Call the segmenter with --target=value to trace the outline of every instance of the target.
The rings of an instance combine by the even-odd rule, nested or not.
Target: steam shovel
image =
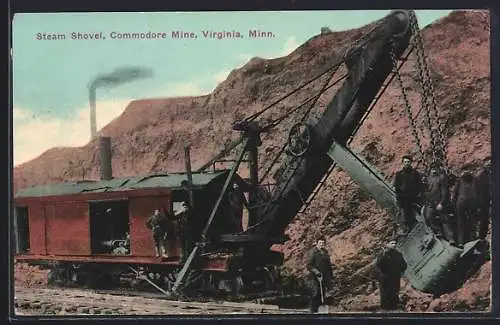
[[[327,314],[329,313],[329,309],[327,304],[325,304],[323,285],[322,281],[323,279],[322,275],[320,274],[317,276],[320,287],[321,300],[321,304],[318,308],[318,313],[323,314]]]

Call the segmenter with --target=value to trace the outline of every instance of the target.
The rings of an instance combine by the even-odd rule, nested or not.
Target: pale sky
[[[97,74],[108,73],[122,66],[144,67],[153,71],[153,77],[139,80],[109,89],[97,89],[97,124],[99,129],[121,114],[131,100],[144,98],[178,96],[188,96],[208,94],[225,78],[232,69],[240,67],[253,57],[271,58],[287,55],[310,38],[320,33],[321,27],[326,26],[335,31],[356,28],[369,23],[386,15],[388,10],[366,11],[315,11],[271,12],[149,13],[78,13],[16,14],[13,24],[13,143],[14,165],[31,160],[52,147],[85,145],[90,139],[89,121],[88,84]],[[169,36],[165,39],[145,40],[119,40],[111,38],[111,32],[149,32],[167,32]],[[417,15],[421,29],[437,19],[449,14],[452,10],[418,10]],[[211,39],[203,37],[203,31],[240,31],[244,38]],[[89,33],[101,32],[107,39],[79,40],[70,39],[72,32]],[[171,39],[170,34],[174,29],[198,34],[197,39]],[[272,32],[275,36],[271,38],[248,38],[248,31],[255,29]],[[38,33],[65,34],[65,40],[37,40]]]

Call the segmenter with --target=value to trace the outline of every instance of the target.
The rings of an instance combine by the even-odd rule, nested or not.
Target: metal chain
[[[447,151],[446,141],[444,135],[444,126],[438,114],[434,87],[427,62],[420,29],[418,25],[418,21],[415,13],[412,11],[410,14],[410,23],[414,37],[413,41],[416,49],[417,59],[420,81],[422,88],[422,104],[426,114],[428,128],[431,133],[431,144],[434,158],[448,173]],[[432,127],[430,113],[432,113],[432,117],[436,124],[434,128]]]
[[[432,105],[434,116],[438,121],[437,108],[436,100],[434,96],[434,87],[427,62],[428,61],[425,53],[425,49],[423,43],[423,39],[419,27],[416,15],[412,12],[410,17],[410,21],[414,30],[414,38],[415,44],[418,50],[418,54],[421,56],[422,66],[423,71],[425,75],[425,86],[429,89],[429,93]],[[442,125],[440,122],[438,130],[443,131]]]
[[[414,142],[418,148],[420,156],[417,164],[422,164],[424,167],[424,169],[427,169],[427,163],[425,159],[425,155],[421,144],[415,121],[413,117],[412,109],[405,89],[403,83],[398,67],[395,52],[395,44],[393,39],[391,37],[390,42],[390,55],[393,67],[393,72],[395,75],[398,83],[401,90],[404,102],[405,107],[405,111],[407,115],[412,134],[414,138]]]
[[[419,29],[414,15],[410,13],[410,25],[412,29],[412,33],[414,34],[413,44],[416,49],[417,65],[417,69],[419,76],[419,80],[421,88],[420,98],[421,100],[421,110],[423,110],[425,114],[425,123],[428,129],[430,138],[430,148],[432,155],[433,163],[439,163],[438,157],[437,146],[437,141],[431,120],[429,102],[429,96],[431,96],[426,80],[424,72],[424,64],[420,45],[418,41],[419,37]]]
[[[418,47],[416,51],[419,78],[421,86],[420,101],[421,105],[421,109],[424,113],[424,123],[427,127],[429,133],[430,139],[430,146],[432,157],[432,161],[438,163],[438,154],[436,151],[437,145],[436,141],[438,141],[434,135],[435,133],[432,127],[431,117],[429,104],[428,100],[429,96],[428,89],[425,85],[424,79],[424,75],[422,67],[421,56],[419,53]]]

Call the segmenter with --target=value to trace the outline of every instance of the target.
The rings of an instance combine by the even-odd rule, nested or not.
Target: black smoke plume
[[[96,92],[97,88],[103,88],[116,86],[139,79],[151,77],[153,74],[151,70],[140,67],[120,67],[110,73],[100,74],[91,80],[88,86],[89,90],[90,112],[90,116],[91,138],[93,138],[97,135],[96,116]]]

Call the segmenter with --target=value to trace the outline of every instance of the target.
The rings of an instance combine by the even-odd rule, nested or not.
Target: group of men
[[[477,238],[484,239],[488,231],[490,212],[490,188],[491,166],[487,161],[479,175],[475,176],[468,169],[457,179],[451,175],[447,175],[440,165],[436,164],[431,165],[430,172],[425,179],[417,170],[412,167],[412,158],[404,155],[402,169],[396,173],[394,183],[397,202],[402,219],[400,223],[403,227],[402,234],[407,234],[416,225],[415,211],[423,206],[425,221],[438,237],[443,237],[451,243],[460,247],[469,241]],[[398,309],[400,284],[401,277],[407,267],[406,263],[401,253],[395,248],[396,242],[391,240],[375,260],[375,274],[379,282],[381,302],[381,309],[386,310]],[[326,241],[324,237],[317,239],[315,247],[308,253],[307,268],[310,273],[307,281],[310,292],[310,311],[314,313],[318,311],[319,306],[324,303],[328,293],[333,288],[334,266],[325,247]],[[175,216],[161,209],[156,209],[146,223],[147,227],[152,231],[156,255],[166,257],[166,245],[168,238],[172,233],[172,221],[176,216],[181,229],[189,208],[185,202],[181,211],[176,211]],[[186,255],[183,249],[180,255]]]
[[[374,269],[374,274],[379,283],[380,297],[380,306],[382,310],[394,310],[398,308],[399,302],[400,281],[403,274],[407,267],[407,265],[401,253],[397,250],[395,241],[390,241],[384,248],[374,261],[373,265]],[[307,280],[309,292],[309,307],[311,313],[317,313],[320,305],[327,304],[327,297],[329,297],[333,288],[334,274],[335,267],[331,260],[329,252],[325,247],[326,241],[324,237],[321,237],[316,240],[315,246],[308,252],[306,265],[309,272]]]
[[[175,237],[174,222],[174,218],[177,224],[177,232],[179,233],[179,237],[181,241],[181,260],[184,260],[186,256],[186,249],[188,248],[184,242],[185,237],[180,235],[186,233],[185,229],[186,225],[187,214],[189,210],[188,204],[184,201],[181,208],[173,213],[159,208],[155,209],[150,217],[146,220],[146,225],[151,231],[155,247],[155,255],[159,257],[169,258],[167,250],[168,241]]]
[[[451,175],[446,175],[445,171],[436,163],[431,166],[429,175],[424,179],[420,173],[412,167],[412,158],[404,155],[402,169],[396,173],[394,182],[398,206],[402,217],[403,234],[407,234],[416,225],[415,211],[420,207],[424,206],[424,215],[425,221],[438,237],[444,238],[453,244],[461,248],[467,242],[478,238],[485,239],[488,231],[491,201],[491,165],[487,159],[478,175],[474,176],[470,170],[464,170],[461,176],[457,179]],[[399,301],[400,281],[407,267],[404,257],[396,248],[396,241],[390,241],[374,261],[374,274],[379,283],[380,297],[380,306],[382,310],[398,310]],[[325,247],[326,239],[321,236],[308,254],[307,265],[309,275],[307,280],[310,296],[310,311],[316,314],[320,305],[325,302],[327,292],[333,288],[334,266]]]
[[[191,219],[190,215],[194,211],[188,199],[187,201],[179,202],[179,207],[174,203],[173,209],[164,209],[160,207],[156,208],[146,222],[146,226],[151,232],[154,244],[156,256],[168,258],[166,246],[171,239],[178,238],[180,243],[180,259],[182,263],[187,258],[194,243],[194,239],[192,231],[193,224],[187,221]],[[247,204],[245,197],[239,186],[235,182],[232,189],[229,193],[229,209],[224,211],[231,219],[228,231],[239,232],[243,230],[243,206]]]
[[[416,223],[415,211],[423,205],[425,221],[438,237],[444,238],[452,244],[462,247],[467,242],[476,239],[485,239],[488,230],[490,215],[490,179],[491,167],[489,161],[485,162],[479,174],[475,176],[470,170],[465,169],[460,177],[448,175],[439,164],[431,164],[430,172],[425,179],[417,170],[412,167],[412,157],[404,156],[402,169],[396,173],[394,183],[398,206],[401,212],[403,230],[404,234],[410,231]]]

